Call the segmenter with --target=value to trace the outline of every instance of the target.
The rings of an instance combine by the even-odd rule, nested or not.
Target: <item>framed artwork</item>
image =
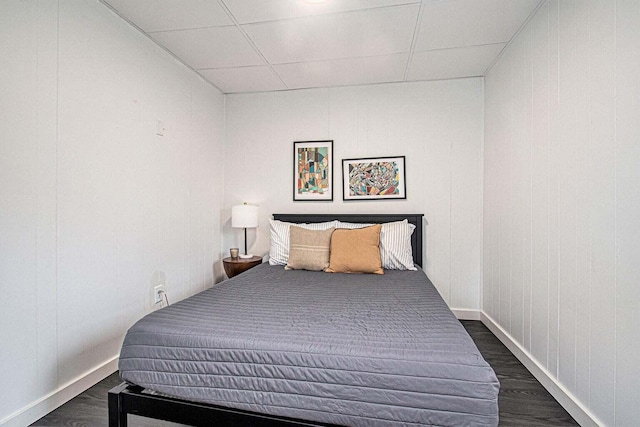
[[[324,140],[322,141],[298,141],[294,142],[294,170],[293,201],[333,201],[333,140]]]
[[[390,157],[342,159],[343,200],[347,201],[354,200],[406,199],[406,189],[405,156]]]

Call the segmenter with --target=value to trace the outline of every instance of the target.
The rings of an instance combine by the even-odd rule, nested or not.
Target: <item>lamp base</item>
[[[244,259],[248,259],[253,257],[253,254],[239,254],[239,258]]]

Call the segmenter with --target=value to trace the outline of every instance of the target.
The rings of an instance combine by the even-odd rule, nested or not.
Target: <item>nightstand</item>
[[[223,261],[224,269],[228,277],[231,278],[241,273],[262,263],[262,257],[254,256],[246,259],[239,258],[237,259],[233,259],[229,257],[224,258]]]

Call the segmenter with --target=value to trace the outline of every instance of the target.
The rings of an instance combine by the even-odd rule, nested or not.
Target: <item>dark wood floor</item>
[[[500,426],[578,426],[576,422],[504,345],[479,321],[461,321],[465,327],[485,359],[493,368],[501,384],[499,395],[499,408]]]
[[[572,418],[495,336],[480,321],[461,321],[475,342],[483,356],[493,368],[501,384],[499,396],[500,426],[574,426],[578,425]],[[116,372],[107,378],[41,419],[31,426],[55,426],[92,427],[107,426],[107,391],[121,382]],[[146,419],[129,415],[129,427],[174,427],[178,424]]]

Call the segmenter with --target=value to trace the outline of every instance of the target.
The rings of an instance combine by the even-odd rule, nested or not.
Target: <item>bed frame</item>
[[[333,425],[265,414],[184,400],[160,395],[136,385],[124,382],[109,391],[108,396],[109,427],[127,427],[127,418],[128,414],[184,424],[192,426],[256,426],[260,427],[273,426],[333,426]],[[416,229],[412,235],[413,260],[415,264],[422,266],[423,240],[422,214],[273,214],[274,219],[294,223],[312,223],[336,220],[359,223],[382,223],[406,220],[410,223],[415,225]]]

